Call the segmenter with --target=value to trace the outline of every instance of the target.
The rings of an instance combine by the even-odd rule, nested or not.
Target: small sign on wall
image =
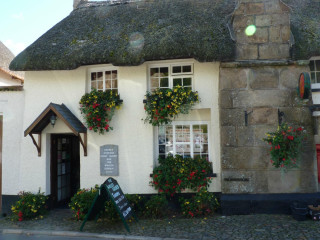
[[[100,147],[100,175],[103,176],[119,176],[119,170],[118,151],[118,146],[116,145],[104,145]]]

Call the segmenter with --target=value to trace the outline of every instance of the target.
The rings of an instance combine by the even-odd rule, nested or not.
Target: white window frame
[[[119,69],[113,66],[108,66],[110,67],[97,67],[89,68],[87,72],[87,78],[89,93],[92,90],[91,85],[91,73],[98,72],[103,72],[103,91],[108,90],[117,90],[118,93],[119,91]],[[107,88],[106,90],[105,76],[105,72],[108,71],[117,71],[117,88]]]
[[[310,62],[313,61],[314,61],[314,64],[315,70],[313,71],[312,72],[309,65],[310,73],[310,80],[312,85],[314,85],[314,83],[317,87],[318,89],[320,86],[320,82],[317,82],[317,75],[320,75],[320,69],[316,69],[316,61],[319,61],[320,63],[320,57],[312,57],[311,59],[310,57]],[[315,80],[313,83],[312,77],[312,73],[315,73]]]
[[[170,64],[171,63],[163,64],[152,64],[148,65],[148,90],[150,91],[156,88],[151,89],[151,69],[154,68],[160,68],[167,67],[168,69],[168,76],[169,86],[167,87],[160,87],[160,86],[157,88],[168,88],[172,89],[173,87],[173,79],[181,77],[182,78],[191,78],[191,88],[193,91],[194,87],[194,64],[191,62],[180,62],[182,63],[178,63]],[[183,73],[173,73],[173,67],[177,67],[175,66],[182,66],[180,67],[187,66],[191,66],[191,72]]]
[[[167,125],[168,126],[184,125],[188,125],[191,127],[190,132],[190,154],[193,159],[194,155],[193,136],[193,130],[192,132],[193,127],[191,126],[196,125],[202,125],[206,124],[207,125],[208,135],[208,154],[209,162],[212,162],[211,147],[211,135],[212,135],[210,126],[210,121],[173,121],[172,123]],[[156,160],[158,160],[159,156],[159,127],[156,127],[155,141]],[[173,155],[177,155],[176,154],[175,148],[176,144],[184,144],[182,143],[177,143],[176,140],[175,131],[173,131]]]

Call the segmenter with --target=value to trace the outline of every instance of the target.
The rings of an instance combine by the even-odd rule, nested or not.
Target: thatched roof
[[[293,58],[306,60],[313,56],[320,56],[320,0],[281,0],[286,4],[291,7],[292,11],[291,16],[291,30],[294,36],[295,42],[293,49]]]
[[[71,14],[51,29],[14,59],[9,68],[15,70],[61,70],[74,69],[82,65],[109,63],[116,65],[139,65],[145,61],[152,60],[190,58],[194,58],[200,61],[229,60],[234,56],[235,43],[231,40],[227,25],[228,20],[236,5],[234,0],[144,0],[124,4],[88,3],[75,9]]]
[[[0,41],[0,71],[4,72],[9,75],[13,77],[22,81],[23,82],[24,77],[24,73],[22,72],[18,72],[10,71],[9,69],[9,65],[10,63],[14,58],[15,57],[13,53]]]

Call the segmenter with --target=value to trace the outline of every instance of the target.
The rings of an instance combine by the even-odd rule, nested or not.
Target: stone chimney
[[[271,60],[288,59],[290,56],[290,37],[291,33],[290,28],[290,8],[279,0],[239,0],[238,6],[233,15],[232,25],[233,25],[234,36],[236,39],[236,56],[237,60]]]
[[[79,5],[80,4],[84,2],[87,2],[89,0],[73,0],[73,9],[76,9]]]

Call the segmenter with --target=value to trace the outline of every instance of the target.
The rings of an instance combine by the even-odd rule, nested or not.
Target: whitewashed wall
[[[19,185],[20,159],[21,156],[20,145],[22,137],[23,110],[24,104],[24,91],[0,91],[0,113],[3,117],[3,135],[2,158],[2,195],[14,195],[18,193],[21,188]]]
[[[149,186],[150,178],[149,176],[154,166],[154,129],[150,124],[145,124],[141,119],[145,117],[143,101],[147,88],[147,73],[148,63],[132,67],[117,67],[118,73],[118,88],[123,104],[121,109],[117,110],[111,123],[114,128],[111,132],[101,135],[88,131],[88,156],[84,158],[82,146],[80,146],[81,184],[82,188],[92,187],[96,184],[101,184],[108,177],[100,176],[100,146],[107,144],[115,144],[119,146],[119,160],[120,176],[116,178],[125,193],[155,193],[154,189]],[[81,121],[82,119],[79,109],[79,100],[86,91],[87,85],[87,71],[90,67],[82,67],[71,71],[51,71],[27,72],[25,84],[25,111],[23,129],[27,128],[51,102],[59,104],[64,103]],[[211,155],[214,171],[220,176],[220,145],[218,99],[219,63],[201,63],[194,61],[194,86],[202,100],[195,108],[201,111],[194,110],[189,116],[181,116],[178,120],[211,120]],[[38,191],[39,187],[48,194],[50,194],[50,133],[68,133],[72,132],[58,119],[55,128],[49,125],[42,133],[42,156],[38,158],[36,149],[30,137],[22,138],[22,158],[20,172],[20,190]],[[210,191],[221,191],[220,178],[214,179]],[[176,61],[158,61],[153,63],[173,63]]]
[[[12,79],[12,78],[13,77],[8,74],[1,71],[0,72],[0,86],[6,86],[21,85],[21,81],[16,79]]]

